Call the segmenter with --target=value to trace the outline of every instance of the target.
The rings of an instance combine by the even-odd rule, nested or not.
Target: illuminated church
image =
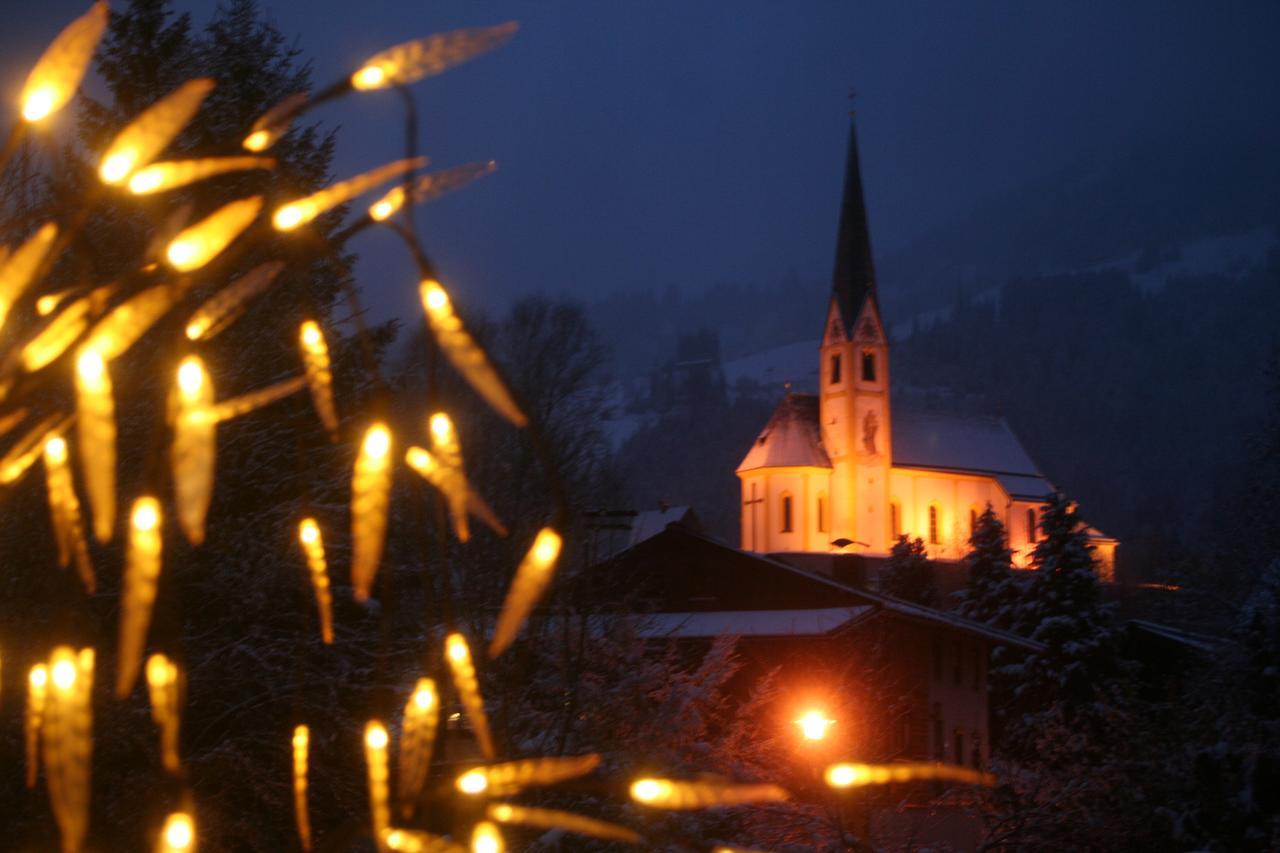
[[[879,309],[854,129],[851,125],[832,289],[819,351],[818,394],[787,393],[737,469],[742,488],[741,545],[744,550],[771,554],[853,553],[872,558],[885,556],[899,536],[923,539],[931,559],[957,560],[964,556],[975,521],[989,502],[1004,522],[1017,565],[1026,565],[1038,535],[1038,513],[1053,489],[1002,418],[897,409],[891,405],[889,343]],[[1113,580],[1115,541],[1090,528],[1102,580]]]

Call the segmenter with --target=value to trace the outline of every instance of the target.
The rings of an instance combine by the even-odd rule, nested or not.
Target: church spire
[[[837,303],[848,335],[866,299],[875,299],[875,279],[868,225],[859,164],[854,116],[851,110],[845,180],[833,278],[833,295]]]

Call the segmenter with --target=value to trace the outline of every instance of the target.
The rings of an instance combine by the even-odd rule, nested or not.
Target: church
[[[1054,489],[1003,419],[891,406],[889,342],[879,308],[854,126],[851,122],[832,288],[819,349],[818,394],[787,393],[737,468],[742,493],[741,544],[743,550],[777,555],[802,564],[810,554],[856,554],[871,560],[885,557],[900,536],[923,539],[930,559],[956,562],[964,556],[975,522],[989,503],[1005,523],[1016,566],[1027,567],[1037,539],[1039,512]],[[1116,540],[1089,528],[1102,582],[1113,582]]]

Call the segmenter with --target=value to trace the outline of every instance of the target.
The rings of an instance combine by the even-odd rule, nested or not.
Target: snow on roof
[[[642,511],[638,512],[632,520],[629,541],[629,545],[635,545],[664,531],[668,524],[685,521],[691,515],[691,507],[685,505]]]
[[[900,466],[972,471],[993,474],[1002,474],[1044,480],[1043,476],[1003,419],[986,416],[917,411],[895,406],[892,419],[893,463]]]
[[[1170,626],[1144,620],[1132,619],[1127,624],[1133,629],[1140,630],[1177,644],[1185,646],[1204,653],[1214,653],[1224,644],[1221,639],[1187,631]]]
[[[807,466],[831,468],[831,463],[821,443],[818,421],[818,398],[814,395],[789,393],[783,399],[737,469],[740,472],[759,468],[774,467]]]
[[[871,613],[875,609],[870,604],[865,606],[812,609],[780,610],[721,611],[675,613],[659,613],[638,615],[635,623],[637,635],[646,639],[671,638],[676,639],[708,638],[722,636],[759,637],[800,636],[825,636]]]

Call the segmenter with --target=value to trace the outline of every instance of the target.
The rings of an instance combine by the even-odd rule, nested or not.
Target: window
[[[929,542],[936,545],[940,543],[938,519],[938,509],[936,505],[930,505],[928,512],[928,528]]]
[[[791,495],[784,495],[782,498],[782,523],[781,532],[791,532],[793,528],[792,507],[793,502]]]
[[[832,354],[830,362],[830,384],[838,384],[841,380],[841,358],[840,354]]]
[[[954,748],[953,760],[955,764],[963,765],[964,761],[963,734],[961,730],[957,729],[953,734]]]
[[[871,351],[863,351],[861,358],[862,380],[866,382],[876,382],[876,371],[875,354]]]
[[[1028,543],[1037,541],[1036,530],[1036,513],[1034,508],[1029,508],[1026,512],[1026,526],[1027,530],[1026,535]]]
[[[895,541],[902,536],[900,513],[900,505],[896,502],[890,502],[890,515],[891,533],[892,537]]]
[[[822,495],[818,495],[816,505],[816,528],[818,532],[826,532],[825,515],[825,510],[826,498]]]

